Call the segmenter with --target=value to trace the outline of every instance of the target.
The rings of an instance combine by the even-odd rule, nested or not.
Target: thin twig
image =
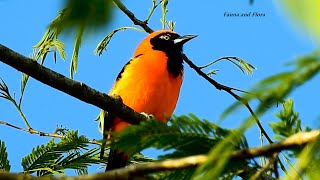
[[[117,5],[119,9],[125,13],[132,21],[134,24],[139,26],[143,28],[146,32],[151,33],[154,31],[147,25],[147,23],[136,18],[134,14],[125,7],[120,1],[121,0],[113,0],[116,5]]]
[[[214,86],[216,87],[216,89],[225,91],[235,98],[237,100],[244,104],[251,114],[255,120],[259,128],[268,141],[269,143],[273,143],[273,142],[264,129],[260,122],[258,118],[255,114],[246,100],[246,99],[243,98],[234,93],[232,90],[237,90],[238,92],[238,89],[237,89],[223,85],[214,80],[208,76],[197,66],[184,54],[183,53],[183,58],[185,62],[201,76]]]
[[[16,98],[12,97],[6,84],[3,79],[0,78],[0,97],[3,98],[4,98],[10,101],[15,107],[19,113],[19,114],[23,120],[25,124],[28,129],[31,129],[31,127],[26,118],[24,113],[23,113],[21,109],[21,105],[20,103],[18,104],[15,99]]]
[[[162,24],[162,29],[165,29],[165,27],[167,20],[166,22],[166,17],[168,10],[167,11],[167,6],[169,2],[168,0],[164,0],[163,2],[162,0],[162,7],[161,5],[162,12],[162,16],[160,20]]]
[[[148,22],[153,14],[155,9],[161,4],[163,0],[160,0],[157,4],[156,0],[153,0],[152,3],[153,3],[152,8],[151,8],[147,17],[146,20],[143,21],[147,24],[148,24]]]
[[[208,67],[222,60],[227,60],[233,63],[235,63],[231,60],[229,59],[239,59],[237,57],[233,56],[225,56],[227,57],[222,57],[215,60],[214,61],[207,64],[203,66],[199,66],[199,69],[203,69]]]
[[[30,128],[27,128],[29,129],[19,127],[4,121],[0,121],[0,124],[8,126],[21,131],[27,132],[31,134],[37,134],[41,136],[44,136],[56,138],[60,138],[60,139],[64,137],[64,136],[57,133],[59,131],[55,130],[54,133],[48,133],[40,131]],[[89,143],[92,144],[101,145],[101,143],[96,140],[89,140]]]

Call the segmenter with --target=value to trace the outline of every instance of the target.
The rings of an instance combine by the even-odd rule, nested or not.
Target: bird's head
[[[196,37],[196,35],[189,35],[181,36],[177,34],[177,33],[170,30],[158,30],[148,35],[140,44],[137,48],[134,55],[145,54],[143,53],[149,50],[157,50],[165,52],[166,54],[172,52],[181,52],[183,48],[183,44]]]

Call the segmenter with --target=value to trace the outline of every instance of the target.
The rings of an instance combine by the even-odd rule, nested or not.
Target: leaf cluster
[[[142,151],[148,148],[154,148],[163,150],[164,154],[158,157],[159,160],[171,159],[202,154],[207,154],[217,147],[219,144],[227,142],[230,147],[233,147],[232,150],[248,148],[248,144],[245,137],[237,131],[222,128],[217,125],[206,120],[201,120],[191,113],[189,116],[183,116],[173,117],[169,122],[169,126],[163,123],[155,120],[148,120],[143,122],[139,125],[130,126],[119,133],[114,133],[111,139],[111,147],[120,149],[130,155],[132,155]],[[158,177],[171,179],[177,176],[181,176],[187,179],[193,175],[196,169],[192,168],[193,169],[178,170],[167,173],[162,173],[156,177]],[[230,166],[225,166],[226,168],[221,172],[223,173],[236,175],[239,169],[234,168],[237,163],[231,163]],[[237,162],[245,166],[254,165],[256,164],[252,161]],[[230,135],[240,137],[238,138],[229,138]],[[227,156],[218,157],[227,160]],[[214,153],[216,157],[219,154]]]
[[[8,155],[6,147],[4,142],[0,140],[0,174],[2,170],[3,171],[7,171],[6,172],[10,171],[11,166],[9,161],[8,159]]]
[[[87,174],[87,168],[89,165],[102,163],[98,156],[99,152],[99,148],[94,148],[87,150],[89,140],[83,136],[78,136],[78,131],[68,131],[59,142],[55,143],[53,138],[45,145],[40,145],[32,149],[31,153],[23,158],[22,161],[23,172],[32,174],[34,173],[38,176],[42,176],[56,174],[64,174],[66,169],[72,169],[76,170],[78,174]]]

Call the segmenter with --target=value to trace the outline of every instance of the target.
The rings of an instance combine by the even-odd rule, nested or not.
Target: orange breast
[[[150,51],[132,60],[130,64],[125,69],[121,77],[121,78],[111,90],[109,94],[116,94],[120,96],[124,103],[138,112],[143,112],[154,115],[156,119],[165,122],[172,114],[175,108],[178,98],[182,81],[182,75],[174,77],[168,73],[167,66],[167,58],[164,52],[158,51]],[[120,131],[129,124],[119,119],[116,119],[111,130],[116,131]]]

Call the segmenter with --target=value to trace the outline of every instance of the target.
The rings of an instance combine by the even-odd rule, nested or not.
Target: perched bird
[[[116,81],[109,94],[115,96],[120,96],[124,104],[125,104],[138,112],[142,112],[153,115],[156,120],[166,123],[174,111],[178,99],[183,77],[183,61],[182,56],[183,44],[197,36],[191,35],[181,36],[174,32],[169,30],[159,30],[148,35],[138,46],[134,53],[133,57],[123,68],[117,77]],[[105,132],[110,131],[120,131],[130,124],[110,114],[107,113],[102,123],[100,120],[104,139],[111,137]],[[109,153],[108,162],[106,171],[119,168],[126,166],[129,157],[124,153],[116,149],[111,149]],[[104,150],[102,149],[100,156],[103,157]]]

